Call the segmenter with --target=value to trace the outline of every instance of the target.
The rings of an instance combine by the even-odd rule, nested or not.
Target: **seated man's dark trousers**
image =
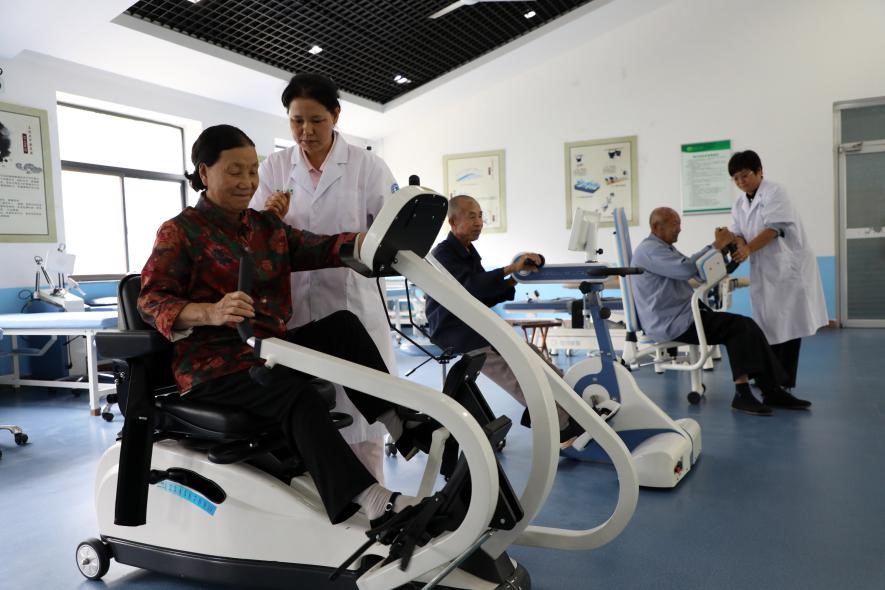
[[[756,380],[757,385],[766,393],[774,389],[786,378],[784,371],[772,350],[763,332],[752,318],[726,312],[716,312],[702,305],[700,310],[702,322],[708,344],[723,344],[726,348],[734,380],[744,375]],[[697,344],[698,340],[695,327],[693,323],[683,334],[674,339],[675,341]]]

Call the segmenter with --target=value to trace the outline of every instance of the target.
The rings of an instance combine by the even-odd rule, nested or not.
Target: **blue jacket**
[[[689,257],[685,255],[653,234],[649,234],[634,250],[631,265],[643,268],[646,272],[631,278],[634,289],[634,301],[640,324],[644,332],[653,339],[660,342],[672,340],[687,331],[694,323],[690,303],[694,289],[688,284],[689,279],[698,277],[697,260],[710,249],[709,245]]]
[[[445,240],[434,247],[432,255],[472,295],[489,307],[515,298],[515,287],[509,284],[505,277],[503,267],[486,272],[481,264],[481,257],[472,244],[466,249],[450,231]],[[426,314],[429,325],[429,335],[432,342],[444,349],[450,348],[456,353],[462,353],[488,346],[489,342],[448,310],[432,299],[428,297],[426,304]]]

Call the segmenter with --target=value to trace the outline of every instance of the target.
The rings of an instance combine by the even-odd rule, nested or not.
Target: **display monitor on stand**
[[[584,251],[587,257],[585,262],[596,262],[599,254],[602,254],[602,250],[597,248],[598,225],[600,221],[600,212],[587,210],[580,208],[575,209],[568,246],[569,251]]]

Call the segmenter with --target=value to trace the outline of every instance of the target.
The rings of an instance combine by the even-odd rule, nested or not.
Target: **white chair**
[[[689,403],[698,404],[706,391],[701,370],[714,353],[715,347],[708,345],[701,321],[699,305],[710,289],[715,287],[728,276],[723,255],[715,250],[710,250],[696,262],[702,282],[693,292],[691,306],[699,344],[672,341],[655,342],[642,333],[633,298],[633,281],[635,277],[627,276],[621,278],[621,286],[626,334],[622,359],[632,368],[653,363],[656,373],[662,373],[667,370],[688,371],[691,377],[691,389],[687,396]],[[613,212],[619,266],[632,266],[632,251],[626,214],[623,208],[616,208]],[[689,354],[673,356],[667,351],[687,346]]]

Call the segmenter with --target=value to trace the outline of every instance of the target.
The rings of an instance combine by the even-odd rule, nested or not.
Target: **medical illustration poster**
[[[47,115],[45,111],[0,102],[0,242],[54,242],[56,232],[52,191]]]
[[[637,224],[637,165],[636,136],[565,143],[566,191],[566,227],[570,229],[576,208],[599,212],[602,226],[613,226],[612,210],[623,206],[631,226]]]
[[[685,144],[681,145],[681,178],[683,214],[690,215],[729,212],[735,199],[735,193],[727,169],[728,160],[731,156],[731,140],[721,140],[699,143]]]
[[[443,159],[446,197],[450,198],[457,195],[468,195],[477,200],[483,212],[484,232],[506,232],[506,218],[504,188],[504,150],[487,152],[447,155]]]

